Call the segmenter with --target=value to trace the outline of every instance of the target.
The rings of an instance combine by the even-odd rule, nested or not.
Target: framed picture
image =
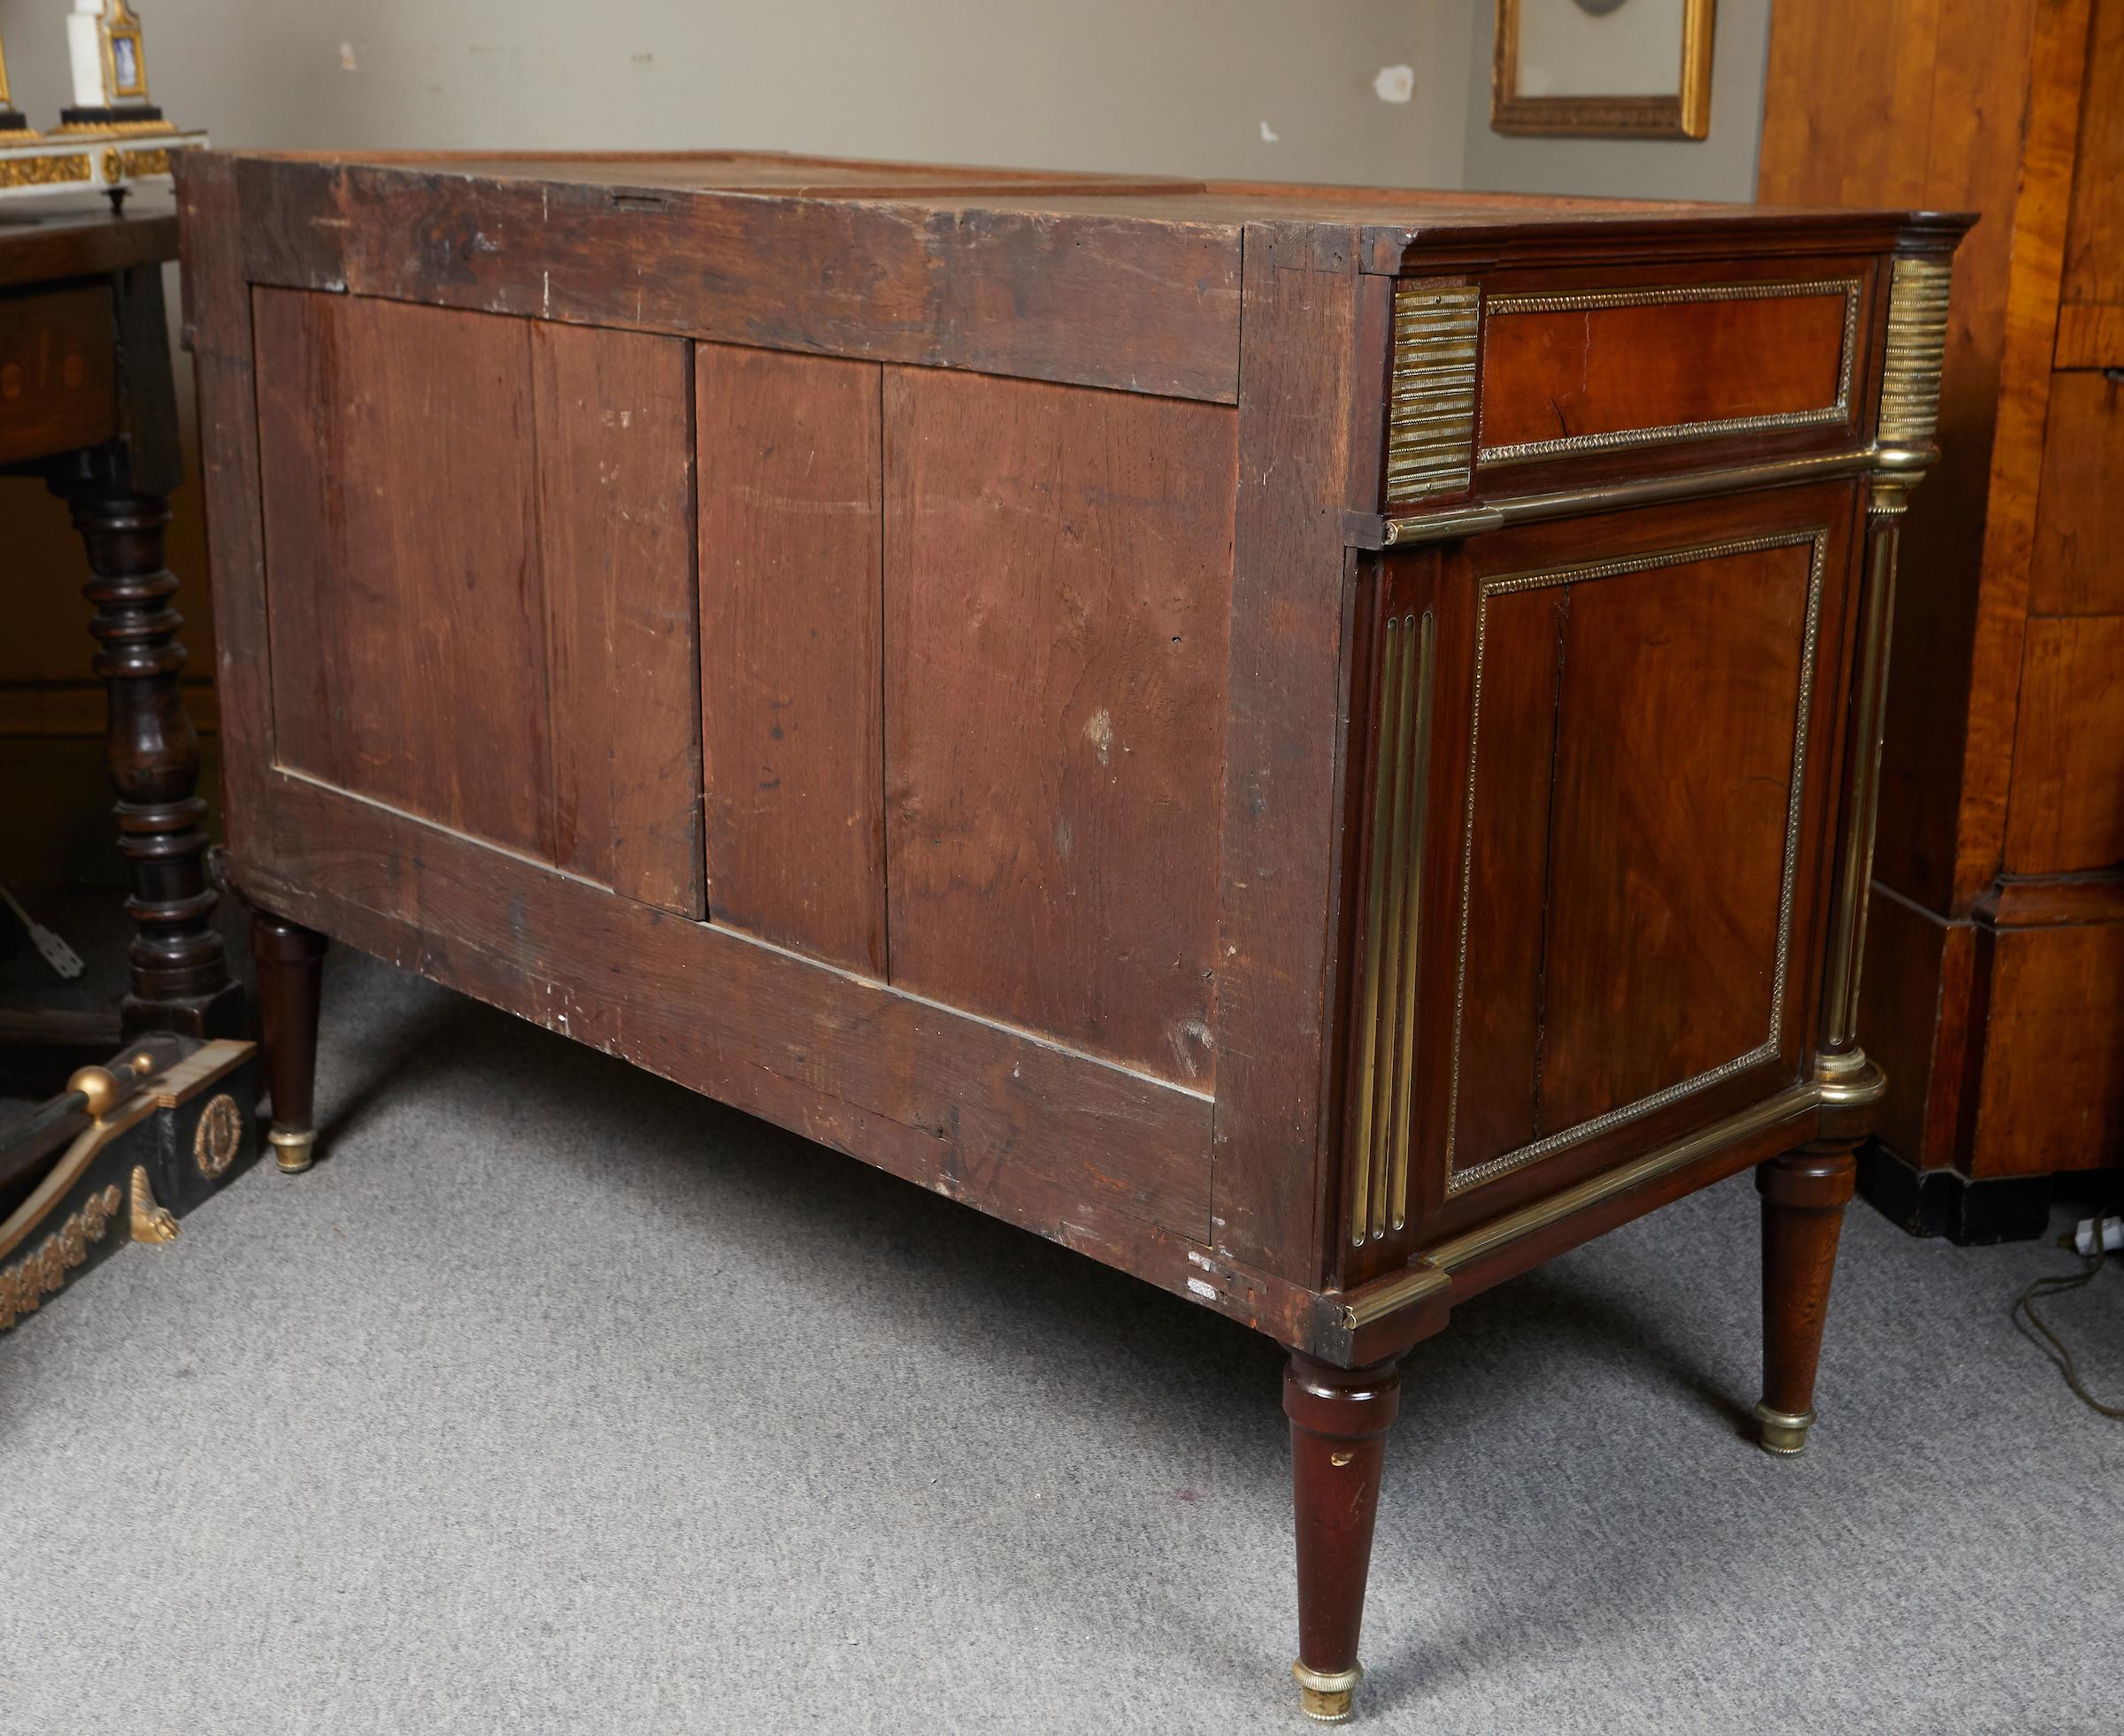
[[[1511,134],[1702,138],[1708,133],[1714,0],[1497,0],[1491,125],[1496,131]]]

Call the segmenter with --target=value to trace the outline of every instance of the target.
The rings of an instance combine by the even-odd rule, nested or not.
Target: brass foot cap
[[[311,1167],[314,1160],[314,1149],[317,1135],[314,1131],[294,1133],[276,1129],[269,1130],[267,1138],[273,1149],[279,1169],[285,1173],[299,1173]]]
[[[1306,1717],[1320,1724],[1342,1724],[1351,1718],[1354,1689],[1362,1679],[1363,1671],[1359,1664],[1340,1672],[1324,1672],[1310,1670],[1301,1660],[1292,1665],[1292,1674],[1301,1687],[1302,1709]]]
[[[1812,1410],[1797,1414],[1781,1412],[1759,1402],[1753,1410],[1758,1424],[1758,1443],[1765,1451],[1780,1456],[1797,1456],[1805,1450],[1809,1431],[1816,1417]]]

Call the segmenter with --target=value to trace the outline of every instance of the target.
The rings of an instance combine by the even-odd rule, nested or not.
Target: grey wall
[[[1466,124],[1470,0],[146,0],[142,12],[151,91],[177,123],[210,128],[219,142],[276,147],[545,146],[606,149],[743,146],[976,163],[1382,183],[1458,185]],[[65,93],[64,0],[0,0],[17,104],[49,123]],[[1415,69],[1413,101],[1386,103],[1373,89],[1382,65]]]
[[[1489,126],[1495,8],[1486,0],[1478,0],[1474,11],[1462,185],[1479,189],[1742,201],[1753,199],[1766,73],[1772,0],[1719,0],[1713,35],[1713,73],[1709,134],[1702,141],[1517,137],[1496,134]]]

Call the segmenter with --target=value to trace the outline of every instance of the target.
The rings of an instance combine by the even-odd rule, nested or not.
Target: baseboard
[[[2054,1184],[2051,1175],[1973,1179],[1952,1169],[1919,1170],[1875,1140],[1862,1148],[1858,1160],[1858,1191],[1875,1209],[1913,1237],[1944,1237],[1959,1246],[1984,1245],[2039,1239],[2047,1233]]]

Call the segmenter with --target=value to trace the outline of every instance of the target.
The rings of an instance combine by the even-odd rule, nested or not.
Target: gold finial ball
[[[117,1078],[104,1067],[90,1065],[79,1070],[68,1079],[68,1092],[81,1094],[86,1100],[86,1110],[96,1119],[101,1120],[117,1107],[121,1096],[121,1087]]]

